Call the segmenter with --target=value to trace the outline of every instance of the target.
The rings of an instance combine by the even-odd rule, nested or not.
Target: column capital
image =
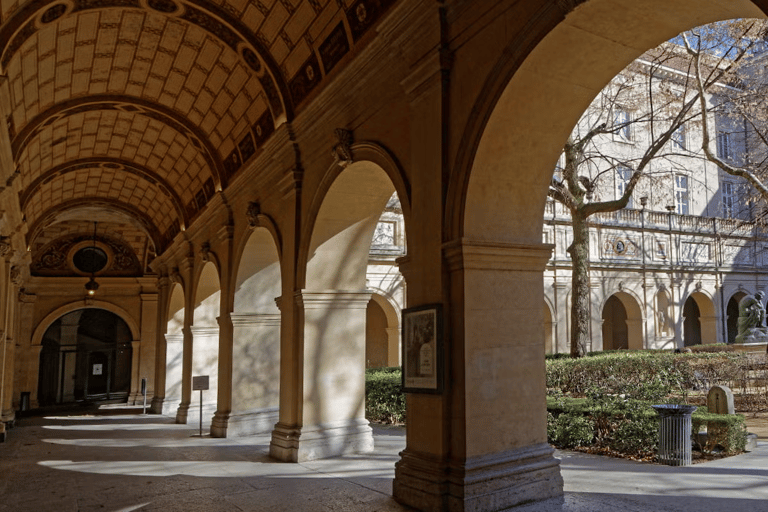
[[[550,244],[537,244],[533,245],[498,242],[469,240],[463,238],[457,241],[449,242],[443,245],[443,252],[451,272],[470,269],[477,270],[539,271],[543,271],[551,256],[554,245]]]
[[[365,309],[372,296],[372,292],[368,290],[355,291],[331,290],[312,292],[302,290],[294,293],[294,298],[297,305],[301,306],[305,309]]]

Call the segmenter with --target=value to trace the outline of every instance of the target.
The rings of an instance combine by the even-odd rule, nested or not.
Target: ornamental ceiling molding
[[[40,250],[30,265],[30,271],[31,275],[45,276],[68,277],[90,275],[86,272],[77,268],[73,261],[74,254],[84,246],[97,245],[107,254],[107,263],[105,267],[94,274],[100,276],[127,277],[138,277],[143,275],[142,266],[138,257],[130,246],[123,241],[107,236],[100,235],[94,239],[93,235],[82,233],[59,238],[49,243]]]
[[[26,236],[27,246],[32,246],[35,240],[45,227],[53,223],[57,215],[64,211],[87,207],[101,207],[119,212],[137,221],[149,238],[157,254],[166,248],[165,241],[161,236],[151,219],[142,211],[130,204],[114,200],[106,200],[101,197],[84,197],[63,202],[45,211],[31,224]]]
[[[291,103],[288,85],[283,78],[278,65],[265,45],[244,23],[227,10],[204,0],[183,1],[179,0],[35,0],[16,11],[0,28],[0,67],[5,71],[12,57],[20,50],[25,41],[46,25],[65,17],[96,9],[139,9],[182,20],[195,25],[207,32],[233,50],[255,74],[267,97],[269,106],[276,124],[284,113],[289,121],[293,116],[293,107]]]
[[[139,177],[150,183],[157,188],[170,199],[176,211],[178,218],[181,222],[182,229],[189,225],[189,220],[185,214],[184,206],[180,196],[175,191],[168,182],[146,167],[119,158],[103,157],[94,157],[74,160],[56,166],[42,174],[19,193],[20,209],[25,210],[29,201],[41,186],[54,178],[83,169],[88,169],[96,167],[102,167],[112,170],[129,173]]]
[[[129,114],[142,115],[160,122],[170,127],[187,138],[201,153],[211,169],[216,185],[223,188],[224,165],[216,149],[210,141],[206,133],[199,127],[193,124],[185,117],[174,110],[159,104],[138,98],[122,95],[101,94],[78,98],[73,98],[55,105],[41,112],[26,124],[12,139],[12,148],[14,159],[17,159],[30,140],[44,128],[59,120],[71,115],[85,112],[110,110],[123,112]]]

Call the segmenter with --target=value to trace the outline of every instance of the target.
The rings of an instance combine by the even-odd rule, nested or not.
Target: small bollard
[[[659,437],[658,458],[660,463],[675,466],[688,466],[692,464],[692,425],[691,414],[696,410],[697,406],[687,405],[664,404],[652,406],[659,415]]]

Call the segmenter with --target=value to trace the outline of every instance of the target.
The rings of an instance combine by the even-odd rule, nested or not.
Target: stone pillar
[[[20,392],[30,392],[30,409],[39,407],[38,398],[38,391],[41,345],[32,345],[32,341],[35,303],[38,296],[21,291],[18,295],[18,306],[16,322],[16,339],[19,346],[16,352],[16,383],[15,388]]]
[[[137,403],[143,403],[143,397],[141,393],[141,378],[147,378],[147,397],[148,403],[153,395],[155,387],[155,361],[157,349],[157,341],[158,293],[144,293],[140,294],[141,305],[140,334],[139,347],[134,346],[132,373],[135,377],[136,387],[132,384],[132,390],[135,390]],[[139,352],[140,357],[136,358],[136,351]]]
[[[156,322],[155,331],[155,355],[154,382],[150,412],[156,414],[162,414],[164,403],[166,396],[167,356],[168,349],[166,337],[167,326],[168,320],[167,316],[170,285],[170,279],[166,276],[161,276],[157,281],[158,294],[155,318]]]
[[[702,344],[713,344],[718,342],[719,333],[717,327],[717,317],[713,315],[711,316],[707,316],[701,315],[699,318],[700,321]]]
[[[184,324],[182,328],[183,340],[181,400],[176,415],[176,423],[186,424],[188,416],[191,400],[192,386],[193,340],[192,327],[194,316],[194,300],[192,282],[193,264],[194,260],[193,257],[189,257],[184,260],[181,270],[183,277],[177,273],[175,279],[183,283],[184,291],[184,301],[185,305],[184,316]]]
[[[390,327],[386,329],[388,341],[387,346],[387,366],[399,366],[401,363],[400,359],[401,355],[400,344],[400,329],[397,327]]]
[[[280,374],[280,315],[272,313],[241,313],[232,315],[233,333],[233,381],[239,384],[232,389],[232,409],[228,424],[228,436],[237,435],[251,435],[270,432],[278,419],[279,388]]]
[[[315,292],[302,291],[297,293],[295,298],[303,316],[303,353],[301,370],[298,376],[300,394],[295,398],[300,408],[300,424],[287,428],[279,422],[273,431],[270,455],[281,460],[298,462],[349,453],[371,451],[373,447],[372,431],[364,415],[365,395],[365,333],[366,309],[371,296],[370,292],[353,292],[337,291]]]
[[[222,315],[217,318],[219,326],[218,335],[219,340],[217,398],[216,411],[212,420],[210,431],[211,437],[217,437],[222,438],[227,437],[228,420],[232,410],[232,401],[233,327],[231,313],[222,311]],[[223,307],[227,302],[225,295],[229,291],[222,288],[220,302]]]
[[[15,419],[14,398],[16,398],[17,391],[14,386],[15,382],[14,375],[15,377],[16,312],[17,287],[13,281],[8,280],[4,290],[5,317],[4,326],[5,357],[4,380],[3,385],[5,390],[1,406],[2,410],[2,421],[12,424]],[[10,268],[10,262],[6,262],[6,276],[11,275],[13,277],[14,273]],[[18,281],[20,277],[16,269],[16,276],[15,280]]]
[[[156,407],[154,398],[153,400],[153,412],[159,414],[171,414],[175,413],[181,403],[183,362],[183,350],[184,336],[182,332],[178,334],[168,334],[164,335],[166,347],[166,368],[163,372],[164,389],[162,402]]]
[[[446,349],[447,378],[443,395],[435,397],[435,402],[448,400],[451,412],[431,421],[449,428],[443,442],[433,440],[440,427],[429,428],[430,419],[436,412],[429,395],[409,394],[407,446],[396,466],[393,492],[397,501],[421,510],[500,510],[530,501],[562,496],[563,485],[558,462],[546,440],[545,374],[544,343],[541,322],[543,294],[542,272],[551,252],[551,246],[461,241],[446,245],[445,255],[450,271],[450,295]],[[419,434],[411,429],[412,419],[425,433]]]
[[[132,355],[130,392],[128,398],[127,403],[132,405],[141,404],[143,401],[143,397],[141,393],[141,387],[140,383],[141,373],[140,365],[141,357],[141,346],[142,344],[140,340],[131,341]]]

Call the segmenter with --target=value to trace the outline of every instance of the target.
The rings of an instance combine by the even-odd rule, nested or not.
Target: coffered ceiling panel
[[[81,237],[89,220],[108,219],[102,228],[126,233],[127,245],[142,255],[163,251],[180,231],[189,227],[217,192],[225,189],[233,176],[258,154],[277,127],[293,118],[368,39],[364,37],[396,0],[29,0],[0,0],[0,74],[8,77],[11,111],[4,113],[21,185],[19,199],[29,225],[28,244],[33,251],[58,247],[55,237]]]

